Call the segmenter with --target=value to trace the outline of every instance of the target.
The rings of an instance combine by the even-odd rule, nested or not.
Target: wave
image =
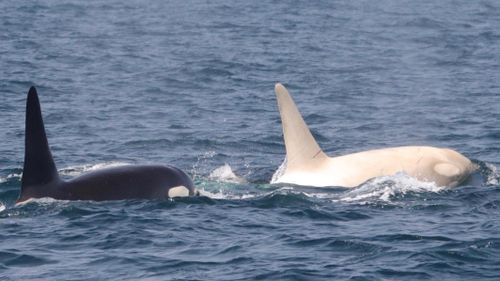
[[[21,202],[15,204],[16,207],[21,207],[32,204],[36,204],[41,206],[48,205],[65,203],[69,203],[71,201],[65,200],[56,199],[49,197],[44,197],[40,198],[31,198]]]
[[[299,193],[309,198],[338,203],[345,203],[368,204],[380,202],[389,203],[400,200],[403,197],[408,194],[438,193],[448,188],[438,186],[433,183],[420,181],[403,173],[399,173],[395,175],[379,177],[373,179],[355,188],[331,187],[315,187],[293,186],[284,186],[275,192],[287,192],[293,194]]]
[[[403,173],[399,173],[395,175],[379,177],[371,180],[352,190],[348,191],[337,200],[347,202],[367,203],[375,201],[382,201],[389,202],[394,199],[409,193],[437,193],[443,190],[447,189],[447,187],[438,186],[434,183],[420,181]]]
[[[212,199],[233,200],[243,200],[250,199],[254,198],[258,196],[258,194],[253,194],[249,193],[243,194],[239,194],[233,193],[220,189],[217,191],[208,191],[204,189],[200,189],[199,191],[201,196],[203,196],[208,197]]]

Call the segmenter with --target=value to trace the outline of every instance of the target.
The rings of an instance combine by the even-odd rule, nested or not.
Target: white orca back
[[[282,122],[286,153],[286,166],[284,172],[274,183],[289,183],[308,186],[326,187],[331,186],[354,187],[376,177],[393,175],[400,172],[404,173],[421,181],[432,182],[439,186],[455,186],[463,182],[475,168],[471,161],[459,153],[450,149],[422,146],[415,146],[397,147],[367,151],[331,158],[323,152],[312,135],[296,106],[292,98],[284,86],[278,83],[275,87],[276,95]]]

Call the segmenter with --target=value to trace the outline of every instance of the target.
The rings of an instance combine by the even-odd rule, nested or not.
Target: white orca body
[[[286,161],[283,174],[272,183],[287,183],[307,186],[324,187],[356,187],[373,178],[393,175],[399,173],[404,173],[421,181],[434,183],[438,186],[454,187],[460,184],[471,174],[475,167],[469,159],[457,152],[450,149],[425,146],[414,146],[396,147],[366,151],[337,157],[329,157],[323,152],[310,132],[295,104],[285,87],[278,83],[275,87],[276,94],[281,117],[286,150]]]

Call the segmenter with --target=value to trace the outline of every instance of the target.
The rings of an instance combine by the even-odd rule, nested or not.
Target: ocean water
[[[114,1],[21,0],[0,2],[0,280],[500,280],[500,4],[496,1],[394,1]],[[269,184],[285,157],[280,121],[273,90],[276,81],[286,84],[322,148],[331,156],[376,148],[403,145],[429,145],[452,148],[473,159],[480,169],[461,187],[446,189],[399,175],[375,179],[356,188],[316,188]],[[116,165],[155,163],[172,164],[188,172],[204,196],[162,201],[67,202],[45,198],[15,206],[23,167],[25,102],[27,90],[34,84],[39,92],[50,146],[59,170],[67,178],[95,169]]]

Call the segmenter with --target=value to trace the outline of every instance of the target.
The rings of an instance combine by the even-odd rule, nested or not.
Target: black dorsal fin
[[[28,94],[26,108],[25,139],[25,154],[22,180],[21,195],[26,187],[33,187],[46,184],[59,179],[58,173],[50,151],[45,131],[37,92],[35,87],[31,87]]]

